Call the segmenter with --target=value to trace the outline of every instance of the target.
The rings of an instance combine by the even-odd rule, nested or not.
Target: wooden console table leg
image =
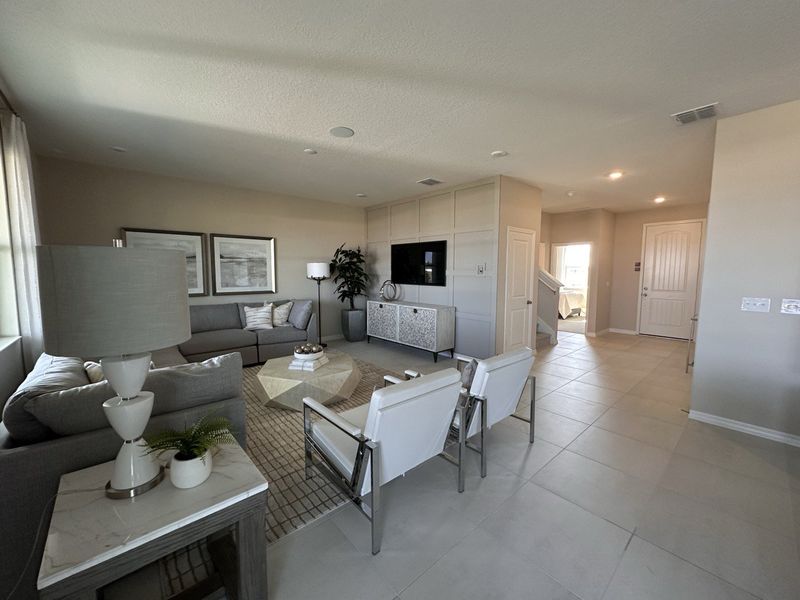
[[[250,514],[236,524],[238,564],[238,600],[266,600],[268,591],[267,584],[267,544],[265,534],[266,497],[263,508]]]

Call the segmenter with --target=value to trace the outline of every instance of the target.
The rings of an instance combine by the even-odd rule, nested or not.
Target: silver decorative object
[[[390,280],[385,280],[382,284],[379,291],[379,295],[383,300],[387,301],[391,301],[397,299],[398,293],[397,286]]]

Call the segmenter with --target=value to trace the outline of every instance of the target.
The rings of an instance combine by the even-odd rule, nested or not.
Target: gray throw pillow
[[[476,360],[473,359],[465,365],[461,373],[461,382],[463,387],[469,391],[473,382],[476,372],[478,364]]]
[[[290,313],[288,320],[295,328],[299,329],[306,330],[312,314],[312,300],[295,300]]]

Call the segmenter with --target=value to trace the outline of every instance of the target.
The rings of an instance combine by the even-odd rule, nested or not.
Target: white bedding
[[[585,311],[586,301],[585,295],[582,291],[562,289],[559,299],[559,313],[562,318],[566,318],[571,314],[574,309],[579,308],[583,311]]]

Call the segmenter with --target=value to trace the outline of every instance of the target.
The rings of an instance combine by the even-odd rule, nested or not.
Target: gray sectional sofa
[[[90,384],[82,359],[42,355],[29,375],[5,404],[0,431],[0,485],[3,491],[3,515],[0,523],[0,598],[6,598],[23,569],[36,542],[35,551],[14,598],[36,598],[35,582],[46,535],[35,536],[41,519],[43,531],[47,531],[52,501],[62,474],[111,460],[116,456],[122,441],[110,427],[102,409],[102,402],[115,395],[107,381]],[[220,356],[198,364],[183,364],[186,360],[173,349],[153,353],[155,366],[177,366],[150,370],[143,389],[155,392],[155,403],[146,434],[169,428],[184,428],[209,412],[227,417],[232,423],[238,442],[246,447],[245,401],[242,396],[242,359],[235,353]]]
[[[311,299],[291,300],[293,304],[289,317],[289,325],[266,330],[251,331],[244,329],[246,322],[244,307],[262,306],[264,302],[258,303],[235,303],[194,305],[190,306],[190,314],[192,337],[178,347],[182,355],[190,361],[201,361],[224,353],[237,352],[242,356],[243,364],[247,365],[266,362],[269,358],[290,355],[297,344],[306,341],[316,341],[318,337],[318,326],[316,317],[313,313]],[[272,301],[276,305],[282,305],[290,300]]]

